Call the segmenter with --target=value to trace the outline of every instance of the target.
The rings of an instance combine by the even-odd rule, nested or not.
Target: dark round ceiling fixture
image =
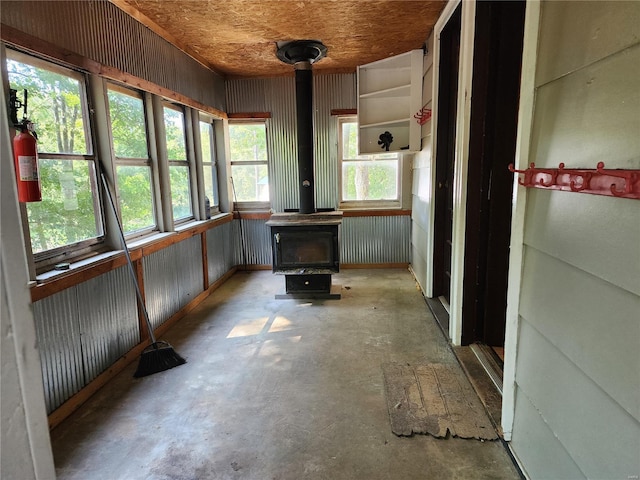
[[[322,42],[313,40],[298,40],[289,42],[279,47],[276,53],[277,57],[282,61],[289,64],[294,64],[300,62],[308,62],[312,64],[325,57],[327,51],[327,47]]]

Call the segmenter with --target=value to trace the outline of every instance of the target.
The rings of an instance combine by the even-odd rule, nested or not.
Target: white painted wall
[[[513,425],[504,425],[511,433],[511,447],[529,478],[638,478],[640,469],[640,201],[538,189],[526,191],[526,207],[513,222],[523,224],[522,247],[523,263],[515,332],[507,341],[506,350],[517,343],[517,351],[506,359],[515,378],[513,405]],[[530,137],[530,147],[525,158],[518,159],[521,165],[534,162],[541,167],[557,167],[561,161],[569,168],[594,168],[598,161],[604,161],[607,168],[640,168],[640,2],[544,2],[541,7],[534,89],[533,123],[530,131],[520,133]]]
[[[1,180],[0,190],[2,208],[0,230],[0,353],[1,360],[0,381],[0,479],[54,479],[55,475],[44,402],[43,386],[28,287],[27,268],[21,229],[15,227],[19,224],[18,202],[13,174],[13,162],[6,109],[4,89],[0,89],[3,93],[0,103],[0,161]],[[4,66],[4,49],[1,50],[0,61]]]
[[[429,233],[432,223],[432,198],[433,194],[432,185],[432,128],[431,119],[422,126],[422,150],[413,156],[412,197],[411,252],[411,267],[415,277],[424,294],[431,297],[432,287],[432,250],[429,246]],[[423,79],[422,106],[433,109],[433,66],[434,35],[432,34],[427,41],[427,53],[424,57],[423,66]]]

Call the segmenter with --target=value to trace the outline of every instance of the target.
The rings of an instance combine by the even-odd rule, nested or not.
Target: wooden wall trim
[[[89,280],[98,276],[109,272],[126,264],[126,258],[123,252],[115,253],[104,259],[93,261],[84,266],[73,269],[50,280],[31,286],[31,299],[32,303]],[[155,242],[151,242],[145,245],[130,249],[131,258],[134,263],[142,258],[186,239],[203,233],[233,220],[233,215],[225,214],[220,217],[209,221],[203,222],[178,233],[169,235]]]
[[[272,216],[271,212],[243,212],[233,211],[233,219],[258,220],[267,220]]]
[[[116,269],[126,264],[126,258],[123,253],[114,253],[112,256],[91,262],[85,265],[70,270],[52,279],[39,284],[34,284],[30,290],[32,303],[79,284]],[[131,250],[131,255],[132,261],[138,260],[141,256],[141,250]]]
[[[234,113],[228,113],[228,119],[233,120],[264,119],[268,119],[272,118],[271,112],[238,112]]]
[[[406,210],[390,209],[386,210],[380,209],[382,210],[343,210],[343,217],[366,217],[381,216],[385,217],[394,216],[411,216],[412,212],[411,210]]]
[[[343,217],[366,217],[381,216],[385,217],[394,216],[411,216],[412,210],[385,209],[375,210],[359,210],[355,209],[353,210],[342,210]],[[233,211],[233,219],[239,219],[239,218],[251,220],[268,220],[271,216],[271,212],[243,212]]]
[[[332,109],[330,113],[331,113],[332,116],[342,116],[353,115],[357,115],[357,109]]]
[[[113,67],[107,66],[88,58],[4,24],[0,24],[0,37],[4,42],[39,56],[44,56],[48,58],[102,77],[172,100],[222,119],[227,117],[226,113],[214,107],[206,105],[177,92],[160,86],[149,81],[122,71]]]

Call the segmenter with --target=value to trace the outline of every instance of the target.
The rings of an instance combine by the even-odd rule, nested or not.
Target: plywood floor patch
[[[396,436],[410,436],[414,434],[429,434],[442,439],[449,433],[454,437],[493,440],[498,438],[496,431],[488,417],[483,406],[462,370],[459,366],[433,363],[422,365],[390,363],[382,365],[388,408],[392,431]]]

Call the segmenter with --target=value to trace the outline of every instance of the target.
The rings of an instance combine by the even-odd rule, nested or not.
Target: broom
[[[186,360],[174,351],[173,347],[169,343],[162,341],[157,341],[155,337],[145,304],[143,300],[124,235],[123,229],[118,218],[116,207],[105,176],[103,167],[101,169],[101,177],[102,183],[117,223],[121,242],[127,261],[128,266],[135,288],[137,298],[143,312],[151,342],[151,344],[143,350],[138,367],[133,376],[137,378],[150,375],[173,368],[186,363]]]

